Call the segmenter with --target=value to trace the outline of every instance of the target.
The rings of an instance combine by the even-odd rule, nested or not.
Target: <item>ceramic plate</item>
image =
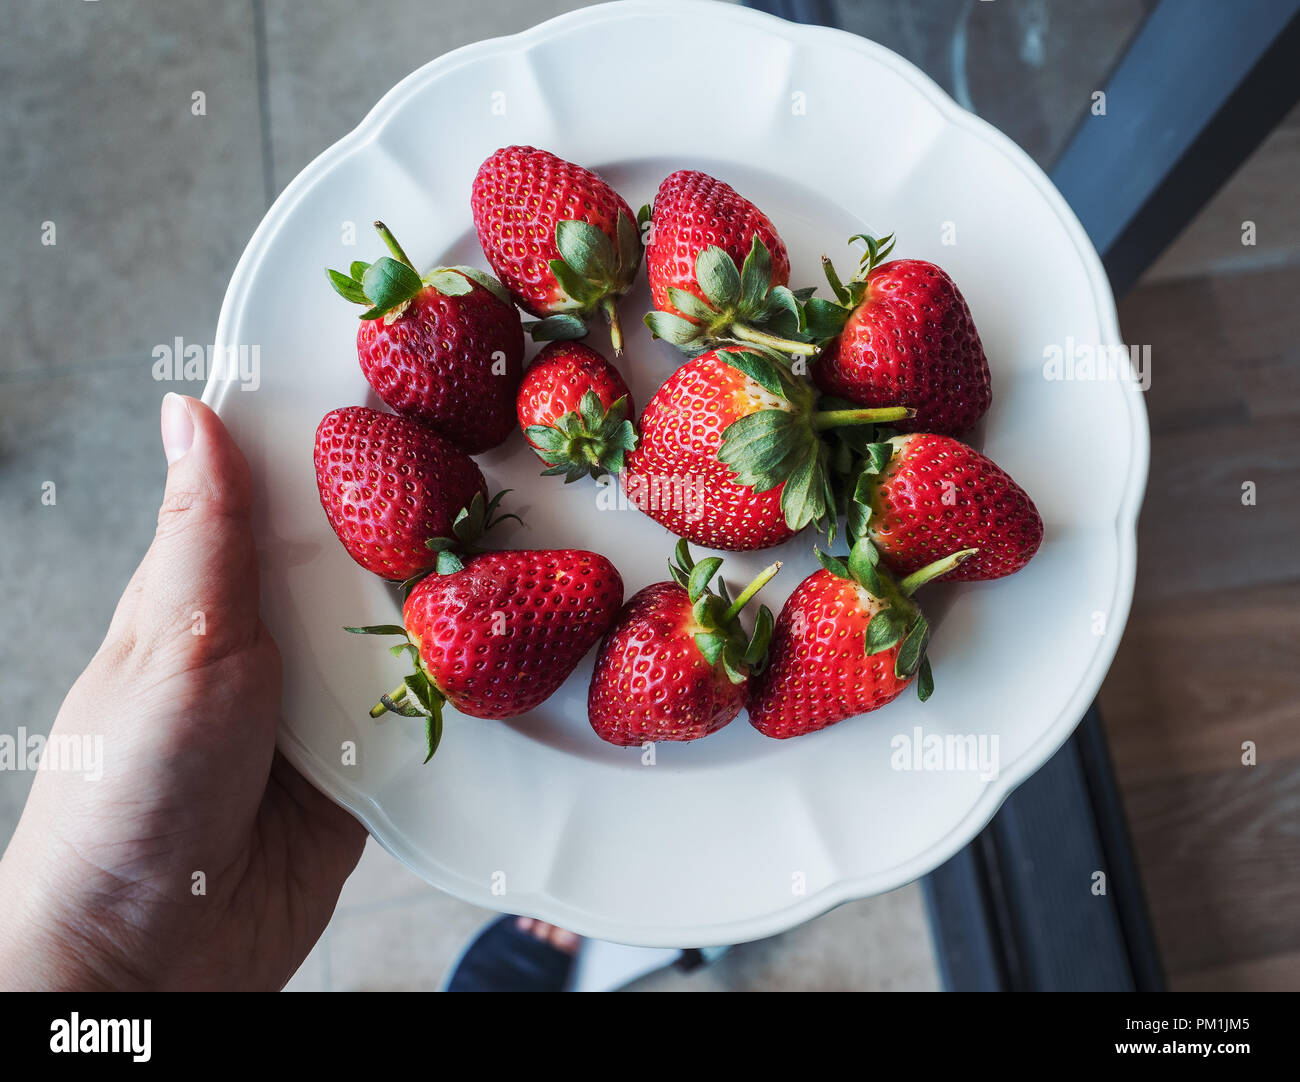
[[[723,944],[778,933],[846,900],[888,890],[923,875],[967,844],[1008,794],[1063,744],[1099,687],[1123,630],[1134,582],[1134,524],[1147,471],[1147,429],[1139,388],[1122,378],[1047,379],[1045,355],[1119,343],[1114,304],[1098,258],[1065,202],[1026,155],[989,125],[960,109],[918,70],[878,45],[838,31],[800,26],[725,4],[625,2],[584,9],[515,36],[473,44],[433,61],[396,85],[353,132],[304,169],[270,209],[236,268],[218,324],[219,347],[257,349],[260,382],[219,375],[206,390],[246,451],[255,473],[265,615],[285,658],[282,751],[327,794],[356,813],[381,843],[430,883],[481,906],[538,917],[589,936],[660,947]],[[796,285],[818,281],[823,251],[850,266],[849,236],[867,229],[899,234],[897,254],[934,260],[950,271],[968,298],[991,364],[995,401],[976,439],[1034,496],[1047,526],[1042,550],[1023,573],[996,583],[932,587],[920,596],[937,626],[931,652],[938,690],[924,707],[909,693],[887,708],[795,741],[768,741],[740,719],[702,743],[657,746],[654,757],[604,744],[589,730],[584,704],[592,657],[535,713],[504,723],[449,714],[441,751],[424,767],[419,722],[368,719],[367,707],[402,674],[381,645],[343,634],[342,625],[393,622],[396,593],[352,563],[327,526],[312,477],[312,434],[323,413],[342,404],[376,403],[355,359],[356,312],[330,291],[322,270],[382,254],[368,222],[383,216],[418,265],[484,263],[473,233],[468,196],[477,165],[498,146],[532,143],[600,171],[636,209],[675,168],[700,168],[723,178],[766,209],[789,246]],[[675,539],[606,489],[545,478],[519,436],[479,460],[492,488],[509,487],[528,528],[505,530],[496,543],[512,547],[588,547],[607,554],[622,571],[628,594],[663,578]],[[637,322],[649,305],[644,276],[622,306],[631,341],[620,365],[640,405],[683,358]],[[729,558],[723,573],[737,584],[776,556],[786,567],[764,594],[774,611],[815,564],[808,535],[775,550]],[[925,756],[945,736],[987,755],[983,772]]]

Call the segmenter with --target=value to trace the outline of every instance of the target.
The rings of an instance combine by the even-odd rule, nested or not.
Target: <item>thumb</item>
[[[258,634],[258,583],[255,548],[250,524],[251,480],[248,464],[219,417],[208,407],[194,398],[168,393],[162,403],[161,432],[169,468],[155,538],[124,597],[113,622],[131,621],[131,637],[159,646],[166,642],[186,642],[186,646],[220,658],[251,643]]]

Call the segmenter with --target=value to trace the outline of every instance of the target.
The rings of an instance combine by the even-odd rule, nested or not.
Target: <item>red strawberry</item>
[[[834,510],[827,463],[828,450],[817,432],[834,425],[891,420],[908,416],[906,409],[816,412],[813,389],[776,360],[747,346],[713,349],[680,366],[652,398],[640,418],[640,445],[626,457],[622,481],[631,502],[677,535],[709,548],[739,550],[766,548],[783,542],[811,522],[823,522]]]
[[[396,258],[383,257],[373,264],[352,263],[349,274],[329,270],[332,286],[347,300],[366,306],[356,340],[362,372],[381,399],[397,412],[427,423],[467,453],[481,453],[503,442],[514,426],[514,396],[521,376],[524,347],[521,320],[505,289],[491,276],[469,267],[435,268],[422,279],[385,226],[374,223]]]
[[[403,624],[346,629],[357,634],[404,635],[407,641],[393,651],[408,654],[415,672],[370,711],[375,718],[389,709],[403,716],[425,716],[429,761],[441,737],[443,704],[449,702],[464,714],[482,718],[511,718],[534,709],[556,691],[615,618],[624,598],[621,575],[607,559],[593,552],[567,549],[538,551],[493,551],[470,557],[459,570],[424,577],[409,594],[403,608]]]
[[[652,333],[691,353],[720,340],[741,340],[811,356],[816,347],[801,339],[798,299],[788,288],[790,265],[786,247],[767,215],[727,184],[702,172],[683,170],[672,174],[661,183],[652,208],[642,208],[642,221],[649,212],[652,224],[646,250],[647,267],[655,311],[644,318]]]
[[[752,684],[748,708],[751,724],[766,736],[783,739],[815,731],[852,716],[872,711],[892,701],[915,679],[920,700],[927,700],[933,689],[933,679],[925,653],[929,638],[929,624],[909,596],[921,585],[973,554],[971,550],[956,553],[897,583],[872,566],[870,544],[860,540],[846,561],[818,553],[825,567],[805,579],[790,596],[777,619],[766,666]]]
[[[837,301],[812,298],[806,308],[808,332],[817,340],[831,340],[813,367],[813,379],[824,392],[866,406],[900,403],[915,408],[916,418],[899,429],[960,435],[970,430],[991,405],[991,383],[987,361],[967,304],[951,278],[935,264],[919,260],[899,260],[881,263],[894,247],[892,236],[880,241],[862,235],[868,248],[856,277],[843,286],[827,258],[822,260]]]
[[[1020,570],[1037,551],[1043,536],[1043,524],[1036,507],[1024,490],[988,457],[947,436],[914,433],[868,447],[869,459],[858,482],[856,514],[867,511],[865,524],[851,521],[852,533],[861,535],[863,525],[885,564],[897,575],[907,575],[958,549],[978,547],[979,553],[944,576],[946,580],[974,581],[999,578]]]
[[[596,173],[529,146],[513,146],[498,150],[482,163],[473,182],[471,205],[479,242],[490,264],[521,306],[542,320],[529,328],[535,339],[571,339],[586,335],[588,321],[601,311],[609,321],[614,349],[621,353],[622,339],[617,313],[617,301],[629,289],[640,263],[642,252],[639,226],[626,202]]]
[[[352,558],[363,567],[387,579],[404,580],[435,565],[438,555],[426,545],[431,539],[451,537],[456,516],[477,497],[486,499],[486,482],[474,461],[432,430],[405,418],[359,406],[333,410],[322,419],[315,435],[314,460],[319,496],[328,520]]]
[[[765,569],[733,602],[720,578],[716,593],[708,588],[722,561],[715,556],[694,564],[684,540],[677,547],[677,563],[669,566],[675,581],[656,583],[640,591],[626,605],[604,639],[597,658],[588,697],[589,720],[598,737],[617,745],[639,745],[647,741],[689,741],[708,735],[732,721],[745,703],[751,670],[762,661],[774,621],[766,606],[761,606],[752,636],[747,636],[736,620],[741,610],[781,566],[778,562]]]
[[[576,342],[554,342],[542,349],[522,380],[517,397],[517,418],[525,437],[548,467],[544,475],[564,474],[566,483],[590,474],[616,473],[622,470],[624,453],[636,445],[634,424],[625,418],[635,412],[628,389],[620,373],[595,350]]]

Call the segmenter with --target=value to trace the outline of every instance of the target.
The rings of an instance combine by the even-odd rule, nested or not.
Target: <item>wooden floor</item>
[[[1138,582],[1132,617],[1100,701],[1172,989],[1300,989],[1300,224],[1295,176],[1300,175],[1299,111],[1271,138],[1120,308],[1125,341],[1152,346],[1152,385],[1147,395],[1152,437],[1151,474],[1139,530]],[[1260,243],[1253,249],[1241,244],[1242,221],[1255,220]],[[1255,747],[1256,765],[1243,765],[1243,744]],[[1242,503],[1245,483],[1254,485],[1255,504]]]

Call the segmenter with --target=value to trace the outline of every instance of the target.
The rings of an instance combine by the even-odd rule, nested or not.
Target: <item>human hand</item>
[[[357,821],[309,785],[274,749],[281,680],[279,652],[259,616],[258,573],[249,517],[251,483],[247,464],[216,414],[195,399],[166,396],[161,422],[169,469],[156,537],[121,599],[102,646],[64,700],[51,734],[102,740],[102,779],[54,770],[39,770],[22,818],[0,864],[0,988],[230,988],[277,989],[293,974],[327,924],[344,881],[361,855],[366,832]]]

